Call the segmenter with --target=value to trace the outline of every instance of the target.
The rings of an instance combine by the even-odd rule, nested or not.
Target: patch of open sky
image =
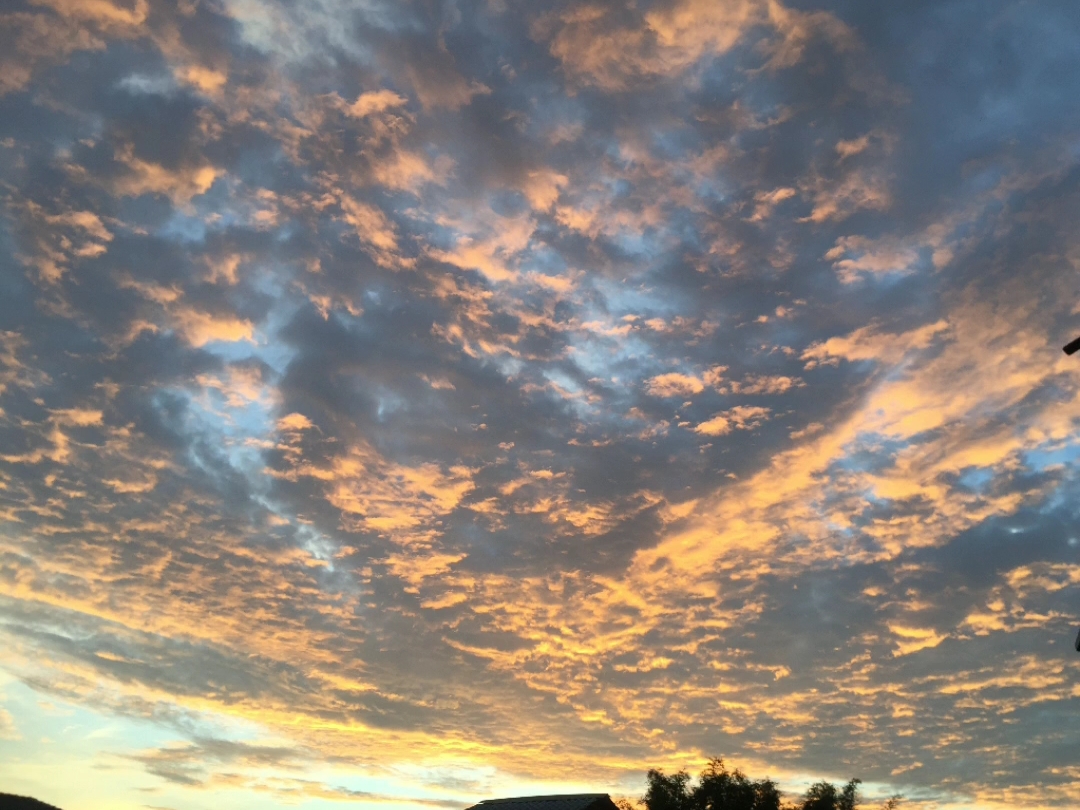
[[[416,796],[416,791],[402,790],[402,785],[408,783],[396,777],[395,773],[387,773],[376,775],[363,775],[354,773],[344,774],[334,781],[350,790],[362,790],[380,794],[404,797],[409,795]],[[423,782],[426,770],[436,770],[418,766],[412,773],[418,777],[414,782]]]
[[[913,276],[931,270],[933,266],[930,257],[932,250],[919,250],[919,256],[912,263],[885,270],[877,270],[859,273],[857,277],[847,282],[849,289],[855,290],[861,285],[868,286],[872,284],[876,295],[892,295],[890,291],[904,284],[912,283]]]
[[[1054,510],[1063,509],[1080,517],[1080,479],[1076,476],[1075,467],[1069,466],[1067,475],[1049,493],[1039,507],[1040,511],[1049,512]],[[1080,520],[1076,524],[1080,527]]]
[[[212,340],[200,347],[227,362],[234,362],[247,359],[253,356],[258,357],[259,333],[257,332],[253,341],[243,339],[235,341],[217,340]]]
[[[95,635],[92,631],[84,629],[82,625],[72,624],[69,616],[61,613],[46,613],[44,618],[35,617],[34,622],[36,632],[46,633],[57,638],[72,642],[84,641]],[[10,602],[8,597],[0,594],[0,630],[0,635],[8,627],[17,627],[15,615],[12,609],[14,602]],[[10,532],[4,532],[10,543],[12,539]]]
[[[617,137],[612,137],[606,143],[603,152],[607,159],[613,164],[625,168],[632,162],[623,154],[622,144]],[[602,176],[597,179],[601,182],[606,181],[610,183],[611,178]],[[599,160],[597,165],[604,165]]]
[[[684,302],[673,296],[665,297],[658,296],[654,288],[641,283],[630,284],[623,280],[598,277],[591,283],[604,300],[605,307],[604,311],[592,311],[582,320],[588,320],[594,317],[601,319],[607,317],[617,321],[627,314],[642,317],[657,316],[661,317],[681,314],[681,306]]]
[[[307,304],[307,299],[288,295],[291,276],[284,267],[256,269],[253,284],[258,291],[269,296],[275,303],[264,317],[263,321],[256,326],[252,340],[224,341],[212,340],[202,348],[230,363],[255,357],[265,363],[277,373],[282,374],[297,353],[289,343],[275,339],[278,332],[289,323],[299,309]]]
[[[296,532],[302,547],[317,559],[325,562],[327,571],[333,573],[335,556],[340,548],[340,544],[329,539],[322,533],[309,524],[295,524]]]
[[[578,330],[571,339],[574,352],[574,361],[588,376],[609,377],[612,367],[632,365],[653,366],[653,348],[648,342],[633,332],[615,337],[596,334],[585,330]],[[603,309],[594,306],[580,315],[584,323],[595,322],[613,329],[625,325],[621,318],[626,314],[654,316],[673,314],[673,309],[644,292],[643,288],[630,288],[601,280],[597,285],[602,291],[607,306]]]
[[[654,257],[662,253],[664,247],[657,236],[651,236],[645,230],[623,229],[609,237],[612,243],[618,247],[620,251],[629,255]]]
[[[69,132],[52,138],[52,144],[55,156],[65,163],[69,161],[78,142],[85,141],[97,141],[102,135],[105,130],[105,121],[103,117],[96,115],[85,115],[78,118],[75,123],[77,129],[73,132]]]
[[[203,435],[214,446],[220,448],[233,469],[243,474],[250,486],[255,500],[295,529],[302,547],[316,558],[330,563],[329,571],[333,571],[334,544],[318,531],[297,523],[294,516],[286,507],[270,498],[271,482],[267,475],[264,457],[265,442],[274,435],[276,399],[270,394],[241,406],[228,404],[223,393],[209,387],[197,396],[188,391],[171,389],[170,393],[184,398],[188,404],[186,435]],[[192,462],[211,476],[216,474],[215,470],[207,468],[196,455],[192,453]]]
[[[892,502],[886,498],[878,497],[872,488],[866,488],[859,491],[859,496],[866,502],[876,507],[888,507]],[[835,495],[836,491],[831,489],[831,494]]]
[[[422,225],[422,240],[433,247],[450,250],[456,246],[458,238],[469,233],[456,224],[451,224],[445,220],[441,221],[440,215],[434,215],[427,210],[412,207],[400,209],[399,213],[413,221]],[[463,212],[459,214],[466,223],[474,220]]]
[[[409,410],[409,400],[390,389],[380,385],[375,395],[376,403],[376,419],[380,422],[384,422],[390,417],[396,413]]]
[[[913,360],[910,356],[911,350],[909,350],[909,355],[891,367],[881,378],[882,384],[903,381],[907,376],[913,365]],[[875,358],[854,359],[849,364],[860,372],[871,373],[878,368],[881,361]]]
[[[1005,177],[1006,171],[1004,167],[995,165],[991,165],[981,171],[976,172],[966,178],[965,187],[968,192],[975,193],[984,193],[992,191],[997,188]]]
[[[695,130],[687,127],[655,129],[652,134],[652,150],[656,156],[663,160],[676,161],[690,153],[696,152],[701,147],[701,139]]]
[[[86,761],[98,754],[104,754],[122,744],[126,749],[133,750],[162,746],[175,739],[175,732],[150,722],[92,711],[79,704],[67,702],[53,692],[37,692],[25,683],[5,676],[0,684],[3,696],[0,705],[12,715],[20,738],[13,740],[0,736],[0,760],[10,764],[22,759],[28,762],[58,758],[66,751],[69,755],[68,762]]]
[[[669,245],[673,239],[678,241],[680,254],[688,249],[694,249],[707,253],[709,245],[702,240],[702,232],[697,221],[698,214],[680,206],[669,213],[662,233],[666,236]],[[671,254],[670,249],[664,251],[665,254]]]
[[[1074,442],[1057,447],[1049,448],[1036,448],[1023,453],[1023,459],[1025,466],[1032,470],[1041,472],[1050,469],[1066,467],[1075,468],[1080,460],[1080,444]]]
[[[194,213],[187,213],[181,210],[174,209],[172,213],[157,231],[157,235],[168,240],[183,243],[204,242],[208,230],[206,223],[202,216]]]
[[[623,367],[632,366],[636,369],[651,362],[651,349],[648,344],[632,334],[617,339],[588,336],[573,341],[573,359],[576,365],[589,377],[609,378],[613,367]],[[634,381],[624,380],[629,383]]]
[[[274,232],[274,241],[282,244],[287,242],[301,232],[301,227],[297,224],[291,221],[285,223]]]
[[[133,95],[156,95],[165,96],[170,95],[178,89],[177,83],[171,74],[165,72],[156,74],[132,73],[116,82],[115,87],[118,89]]]
[[[197,395],[185,389],[169,389],[171,393],[185,399],[189,405],[188,418],[193,421],[196,431],[217,436],[230,461],[237,469],[244,470],[249,476],[260,477],[262,466],[260,442],[274,433],[277,401],[271,385],[265,384],[255,400],[229,398],[228,393],[209,387]],[[284,345],[265,340],[253,345],[243,341],[232,342],[216,341],[209,343],[204,348],[227,361],[246,360],[254,356],[281,373],[291,356],[291,350]],[[229,377],[227,372],[220,377],[222,385],[229,386]]]
[[[207,230],[220,231],[236,227],[250,227],[257,207],[244,194],[248,190],[243,182],[232,176],[226,175],[216,179],[207,191],[192,200],[192,206],[205,222]]]
[[[658,131],[654,133],[652,141],[652,153],[672,170],[673,178],[682,184],[693,185],[700,177],[691,164],[691,160],[705,148],[696,132],[684,128]]]
[[[291,321],[299,309],[309,305],[308,299],[302,297],[289,295],[292,279],[287,267],[279,265],[275,267],[264,267],[257,273],[254,284],[257,290],[268,295],[275,302],[255,332],[255,348],[251,353],[265,362],[278,373],[283,373],[297,352],[288,344],[276,339],[276,335]]]
[[[21,728],[30,733],[21,741],[26,745],[31,745],[45,736],[54,744],[70,743],[88,739],[120,741],[133,747],[147,747],[161,744],[167,739],[175,739],[175,731],[166,730],[155,724],[130,717],[105,715],[87,708],[84,704],[69,703],[55,693],[38,691],[24,681],[0,673],[0,688],[5,696],[0,704],[17,716],[33,716],[34,722]],[[210,734],[221,733],[225,728],[209,718],[201,725],[198,717],[185,712],[194,724],[194,730]],[[248,737],[253,737],[256,730],[252,725],[234,729]]]
[[[217,391],[210,389],[197,395],[177,389],[169,389],[169,393],[183,398],[187,401],[185,434],[192,437],[203,436],[211,446],[221,449],[232,468],[243,473],[257,491],[264,490],[267,483],[264,479],[261,442],[271,428],[272,423],[268,415],[270,409],[260,402],[254,402],[244,407],[228,406]],[[218,471],[206,466],[196,453],[191,453],[191,461],[209,475],[215,476]]]
[[[843,448],[844,455],[830,464],[830,471],[837,470],[850,473],[863,472],[879,472],[891,466],[898,454],[908,446],[909,439],[892,439],[877,433],[861,432]]]
[[[148,792],[154,805],[174,807],[191,806],[192,790],[220,762],[191,744],[193,740],[203,739],[259,746],[288,747],[289,741],[268,738],[265,729],[253,722],[224,714],[196,713],[177,705],[176,711],[158,711],[153,719],[87,709],[84,705],[69,702],[51,691],[37,691],[0,671],[0,705],[11,714],[19,736],[15,739],[0,738],[0,769],[6,790],[33,795],[62,807],[81,807],[89,810],[146,807]],[[400,788],[388,783],[389,778],[337,773],[331,768],[306,768],[297,777],[333,787],[391,795],[403,795]],[[190,765],[191,784],[169,778],[138,757],[171,750],[192,751],[190,763],[181,758],[173,772],[188,776],[185,766]],[[238,810],[258,810],[267,806],[267,796],[240,789],[225,789],[212,804],[223,802]],[[322,800],[298,801],[290,796],[289,806],[330,808],[340,803]],[[63,780],[50,779],[47,770],[55,762],[66,762]],[[276,768],[277,776],[295,776],[287,769]],[[43,794],[39,785],[48,783],[56,789]],[[182,716],[182,731],[175,722]],[[132,772],[125,778],[120,777],[123,771]]]
[[[564,256],[545,242],[534,238],[523,255],[520,266],[523,271],[535,271],[552,275],[561,275],[567,272],[569,267]]]
[[[977,492],[981,492],[995,479],[995,474],[993,470],[977,467],[969,467],[962,471],[958,478],[958,483],[966,488],[970,489]]]
[[[574,398],[570,401],[576,410],[589,410],[586,406],[583,396],[585,392],[577,380],[557,369],[546,369],[541,371],[542,377],[570,394]]]
[[[722,204],[728,202],[731,194],[730,189],[721,178],[714,176],[709,176],[698,174],[692,174],[685,182],[693,191],[700,202],[711,202],[717,204]]]
[[[611,378],[615,370],[622,384],[633,384],[641,377],[674,371],[682,371],[686,373],[696,373],[697,369],[661,365],[654,355],[654,348],[639,335],[632,332],[615,338],[586,335],[573,341],[573,357],[577,365],[590,377]]]
[[[439,787],[467,795],[471,804],[482,796],[492,795],[489,787],[499,774],[495,767],[466,764],[456,765],[417,765],[402,763],[392,767],[391,771],[411,784],[426,784]]]
[[[507,354],[499,354],[497,355],[490,355],[485,358],[485,362],[492,364],[505,379],[510,380],[517,378],[528,365],[522,360]]]
[[[251,228],[256,221],[255,215],[259,210],[258,206],[244,197],[245,187],[242,182],[230,177],[216,179],[207,192],[193,198],[189,205],[173,209],[165,223],[157,229],[157,235],[183,243],[202,242],[208,232],[220,232],[232,228]],[[295,232],[295,226],[289,222],[275,231],[277,241],[283,241]]]
[[[537,91],[527,96],[532,112],[526,124],[533,137],[559,142],[563,137],[569,141],[570,134],[585,126],[588,117],[586,105],[580,96],[566,95],[561,92],[559,86],[548,78],[536,79],[529,83],[529,87]]]
[[[304,5],[302,11],[290,2],[277,3],[260,0],[224,0],[228,15],[238,23],[241,37],[245,43],[265,54],[269,54],[286,63],[301,63],[312,59],[323,62],[333,61],[335,48],[354,57],[370,62],[373,58],[372,50],[356,35],[355,26],[346,23],[350,11],[355,15],[366,12],[364,22],[382,28],[391,28],[392,14],[377,14],[382,4],[371,2],[340,3],[335,0],[319,0]]]
[[[184,399],[188,404],[187,416],[191,432],[211,437],[215,445],[221,448],[232,467],[245,475],[258,499],[266,508],[293,524],[292,513],[267,498],[271,485],[265,474],[264,444],[275,436],[278,401],[272,383],[262,385],[258,398],[227,401],[227,393],[208,386],[198,393],[185,389],[169,389],[170,393]],[[258,274],[255,286],[273,297],[276,304],[256,331],[254,343],[246,341],[212,341],[203,348],[228,362],[259,359],[280,375],[295,356],[295,349],[287,343],[273,339],[279,329],[290,320],[304,299],[291,299],[285,296],[288,274],[266,270]],[[304,545],[308,551],[322,559],[325,540],[312,539]],[[220,378],[223,385],[229,385],[229,376],[226,371]]]

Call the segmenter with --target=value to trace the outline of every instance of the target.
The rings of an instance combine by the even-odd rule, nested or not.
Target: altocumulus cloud
[[[219,0],[35,0],[5,4],[0,20],[0,609],[0,775],[14,787],[71,807],[322,802],[458,807],[493,793],[595,789],[636,795],[645,767],[694,767],[712,753],[795,788],[809,775],[862,776],[872,796],[905,791],[916,806],[1065,807],[1080,803],[1071,626],[1077,621],[1080,368],[1057,348],[1080,330],[1080,103],[1076,102],[1080,19],[1071,2],[782,3],[775,0],[554,3]],[[59,761],[82,770],[77,793],[45,775]]]

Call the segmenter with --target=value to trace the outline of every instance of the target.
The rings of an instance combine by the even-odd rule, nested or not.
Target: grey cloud
[[[1069,422],[1053,422],[1046,403],[1068,410],[1076,388],[1065,372],[1042,378],[1017,401],[979,400],[964,424],[877,435],[864,407],[883,385],[912,376],[958,339],[951,331],[897,359],[869,349],[808,364],[807,348],[978,317],[1011,325],[987,350],[999,356],[1072,329],[1077,105],[1070,103],[1072,7],[956,4],[831,5],[859,42],[849,49],[814,33],[797,65],[771,65],[755,31],[679,76],[650,75],[612,93],[559,68],[537,17],[490,3],[344,6],[326,1],[301,11],[281,3],[198,5],[190,16],[155,3],[144,29],[40,60],[0,98],[0,167],[6,202],[0,242],[0,330],[18,347],[0,357],[0,506],[9,521],[0,548],[6,635],[44,662],[66,662],[131,694],[86,696],[58,677],[17,669],[33,687],[179,729],[190,745],[131,755],[162,780],[194,788],[233,767],[290,768],[304,758],[349,761],[313,734],[289,749],[210,738],[185,711],[139,697],[143,688],[232,707],[261,701],[325,721],[510,748],[533,732],[553,762],[592,752],[601,760],[655,764],[657,727],[677,750],[759,757],[781,768],[860,776],[934,796],[1030,786],[1034,770],[1066,766],[1075,740],[1052,715],[1067,698],[1061,630],[1074,616],[1075,583],[1052,579],[1073,562]],[[664,544],[689,526],[681,554],[697,553],[690,518],[720,501],[732,525],[750,515],[723,500],[783,458],[810,478],[803,515],[771,505],[754,514],[780,537],[751,549],[720,547],[687,593],[666,593],[684,561]],[[946,454],[983,436],[1021,436],[1037,422],[1049,460],[1017,452],[979,477],[961,466],[892,498],[871,491],[911,446]],[[839,432],[857,416],[868,424],[809,474],[789,452]],[[1010,504],[953,532],[929,488],[974,505]],[[709,436],[694,428],[738,407],[770,409],[739,428]],[[348,113],[359,94],[385,88],[403,97],[381,113]],[[685,396],[659,396],[647,381],[668,372],[698,379]],[[909,524],[911,548],[888,548],[880,528]],[[612,12],[610,25],[637,23],[660,3]],[[529,183],[546,171],[565,177],[531,202]],[[1008,677],[1044,669],[1053,677],[1037,689]],[[774,392],[751,381],[782,376],[805,384]],[[493,256],[516,278],[493,281],[481,265]],[[379,801],[377,794],[320,787],[338,798]],[[1053,345],[1013,376],[1059,359]],[[644,573],[634,562],[662,546],[665,553]],[[454,791],[475,787],[450,776],[435,785]],[[722,365],[722,384],[700,381]]]

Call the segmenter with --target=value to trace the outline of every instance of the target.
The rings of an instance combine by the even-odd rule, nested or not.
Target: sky
[[[711,755],[797,794],[812,780],[860,778],[870,807],[899,792],[909,808],[1054,808],[1080,805],[1080,474],[1080,361],[1060,349],[1080,332],[1080,18],[1074,0],[910,0],[900,3],[798,0],[7,0],[0,14],[0,788],[76,810],[354,807],[457,810],[487,797],[583,791],[640,797],[648,767],[697,771]]]

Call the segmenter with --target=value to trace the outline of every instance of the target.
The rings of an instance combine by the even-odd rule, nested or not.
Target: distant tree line
[[[669,775],[658,769],[649,770],[647,774],[647,790],[640,803],[647,810],[856,810],[860,805],[859,787],[861,780],[853,778],[841,788],[824,780],[812,784],[801,801],[795,805],[783,803],[781,792],[776,783],[768,778],[753,781],[740,770],[729,771],[721,758],[712,758],[695,783],[684,769]],[[889,799],[880,810],[897,810],[901,798],[897,796]],[[621,801],[622,810],[636,810],[630,802]]]

